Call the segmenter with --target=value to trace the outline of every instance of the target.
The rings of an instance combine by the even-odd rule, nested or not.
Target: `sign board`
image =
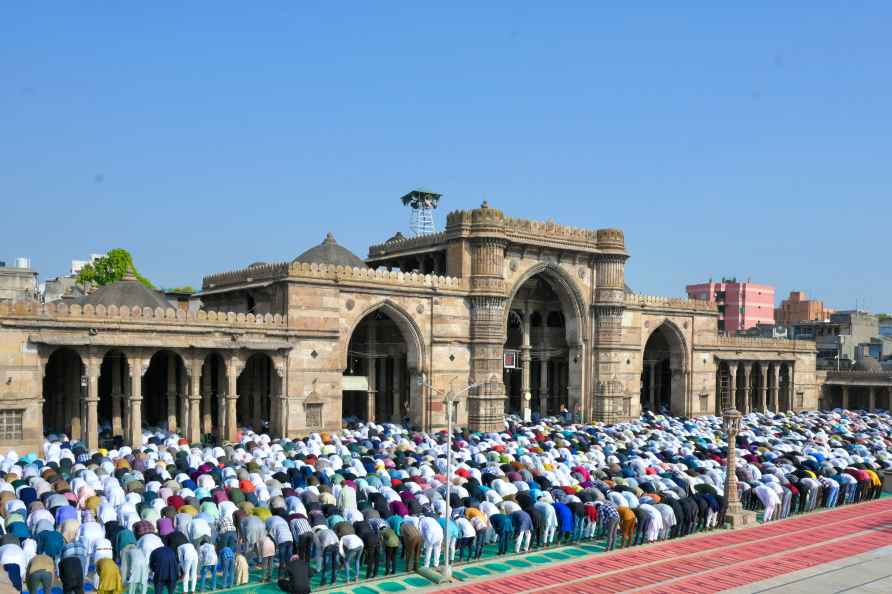
[[[366,376],[342,376],[342,391],[369,391],[368,380]]]
[[[504,359],[504,368],[509,369],[517,369],[517,351],[509,350],[505,350],[503,355]]]

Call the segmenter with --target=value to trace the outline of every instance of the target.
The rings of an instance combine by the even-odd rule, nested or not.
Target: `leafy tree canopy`
[[[194,293],[197,291],[190,285],[185,285],[185,286],[169,289],[166,290],[170,292],[185,293]]]
[[[153,284],[147,279],[138,273],[133,263],[131,254],[126,249],[118,248],[112,250],[92,264],[85,265],[78,275],[77,279],[79,283],[85,284],[89,282],[101,286],[119,281],[130,271],[141,283],[150,288],[154,288]]]

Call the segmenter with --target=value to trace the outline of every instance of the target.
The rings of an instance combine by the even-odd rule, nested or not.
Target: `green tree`
[[[184,286],[166,290],[170,292],[185,293],[195,293],[196,291],[190,284],[185,286]]]
[[[91,283],[101,286],[119,281],[130,271],[141,283],[150,288],[154,288],[153,284],[147,279],[138,273],[133,263],[132,256],[126,249],[117,248],[111,250],[104,256],[92,263],[85,266],[78,275],[77,280],[81,284]]]

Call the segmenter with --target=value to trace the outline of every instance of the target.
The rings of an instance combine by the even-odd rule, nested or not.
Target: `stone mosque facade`
[[[131,276],[74,301],[0,303],[0,450],[35,451],[46,433],[64,433],[95,448],[110,443],[141,443],[144,427],[175,428],[192,441],[235,438],[239,427],[249,426],[292,438],[339,427],[354,418],[379,422],[404,421],[427,430],[445,426],[447,394],[454,394],[457,424],[476,431],[502,430],[506,414],[529,416],[558,414],[564,407],[583,421],[615,422],[635,417],[647,408],[684,416],[717,414],[733,403],[739,410],[798,410],[818,407],[814,342],[721,336],[717,330],[718,310],[708,302],[636,295],[624,284],[628,255],[622,230],[592,230],[512,218],[485,203],[480,208],[449,213],[444,231],[412,238],[397,235],[371,248],[363,261],[330,237],[290,262],[260,263],[203,278],[200,310],[174,309]]]

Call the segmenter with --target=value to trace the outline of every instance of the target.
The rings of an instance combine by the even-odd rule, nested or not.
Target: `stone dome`
[[[119,281],[101,287],[85,296],[76,299],[72,302],[82,306],[88,305],[121,306],[132,306],[156,308],[167,308],[172,306],[159,291],[146,287],[133,275],[128,273]]]
[[[306,251],[297,257],[293,262],[323,264],[328,265],[350,267],[366,268],[365,262],[347,249],[339,245],[332,234],[328,233],[322,243]]]
[[[864,358],[856,362],[853,368],[855,371],[874,372],[882,372],[883,370],[881,364],[875,359],[871,357],[864,357]]]

